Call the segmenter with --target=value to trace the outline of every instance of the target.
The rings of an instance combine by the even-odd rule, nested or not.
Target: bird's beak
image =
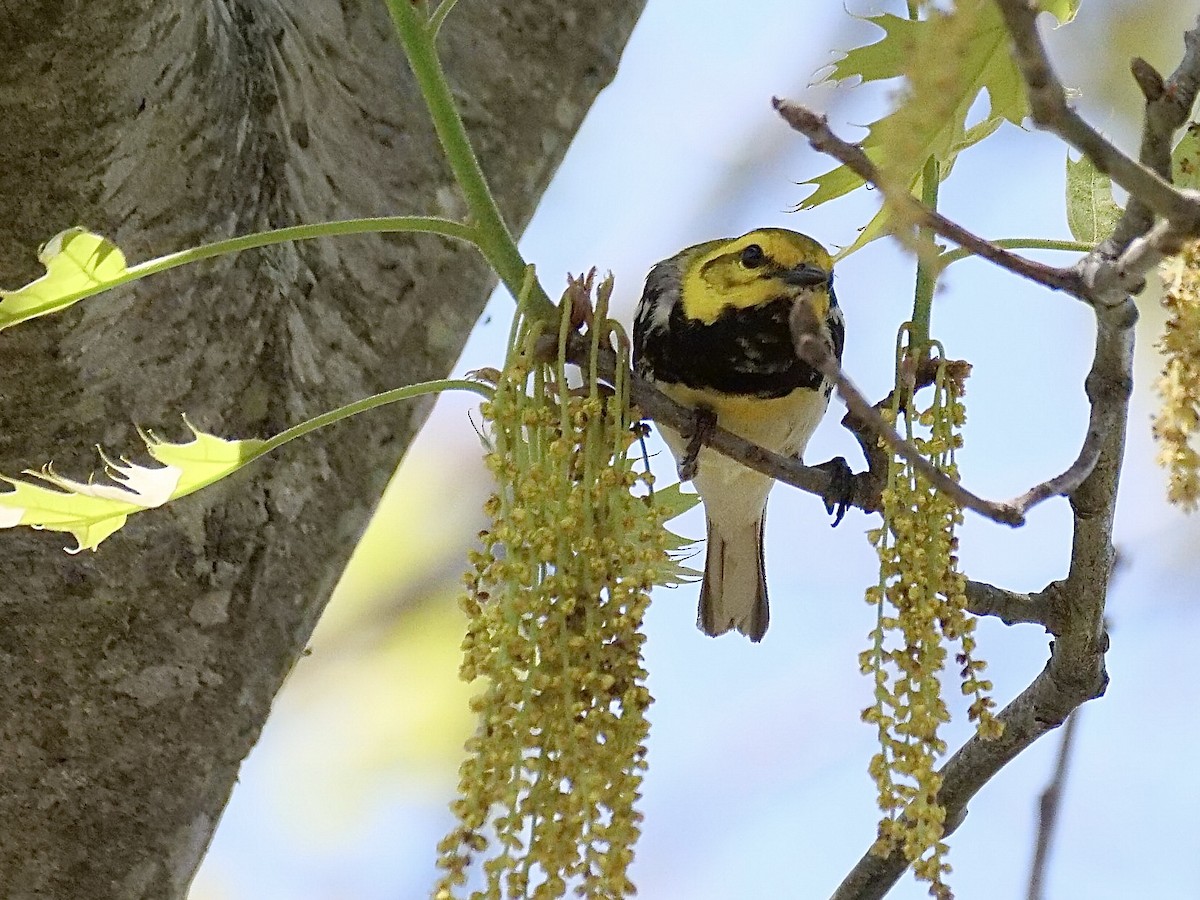
[[[809,264],[802,264],[784,272],[783,279],[787,284],[806,287],[813,287],[827,284],[830,276],[829,272],[817,266]]]

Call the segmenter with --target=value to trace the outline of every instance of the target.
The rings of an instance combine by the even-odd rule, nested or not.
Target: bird
[[[833,289],[833,257],[812,237],[782,228],[760,228],[736,238],[715,239],[687,248],[651,267],[635,316],[633,348],[634,370],[672,399],[695,410],[694,430],[715,424],[769,450],[792,457],[801,455],[827,408],[834,384],[797,355],[789,322],[796,304],[807,304],[817,324],[817,336],[840,363],[844,345],[845,323]],[[759,643],[770,624],[763,542],[767,498],[775,480],[707,447],[700,446],[673,428],[659,425],[663,437],[680,467],[682,481],[691,476],[706,513],[706,562],[700,590],[697,625],[705,634],[716,637],[734,629]]]

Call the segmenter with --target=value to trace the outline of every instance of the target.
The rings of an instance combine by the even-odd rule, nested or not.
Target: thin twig
[[[921,203],[905,190],[892,190],[873,163],[859,146],[845,141],[835,135],[829,127],[825,117],[803,106],[784,99],[773,98],[774,107],[791,127],[805,136],[813,148],[831,156],[883,193],[886,200],[900,210],[904,216],[1003,268],[1048,287],[1078,296],[1083,296],[1078,274],[1070,268],[1059,268],[1023,257],[977,235]]]
[[[1025,594],[1007,590],[984,582],[968,581],[966,587],[967,610],[976,616],[994,616],[1008,625],[1023,624],[1039,624],[1052,634],[1056,634],[1062,629],[1065,618],[1061,606],[1058,582],[1053,583],[1043,590],[1034,594]]]
[[[1193,30],[1184,34],[1185,50],[1183,59],[1171,77],[1165,80],[1143,60],[1135,59],[1132,64],[1134,75],[1147,101],[1139,157],[1141,162],[1166,179],[1171,179],[1171,157],[1174,134],[1187,122],[1200,84],[1200,34]],[[1154,215],[1149,207],[1132,195],[1111,238],[1100,247],[1101,254],[1109,259],[1122,253],[1133,239],[1145,233],[1153,223]]]
[[[786,457],[768,450],[720,427],[719,423],[705,438],[705,445],[783,483],[821,498],[827,505],[842,498],[833,496],[834,485],[831,473],[819,467],[806,466],[796,457]],[[689,434],[694,425],[694,411],[670,398],[636,373],[630,373],[631,400],[644,416],[674,429],[682,434]],[[589,342],[576,332],[568,337],[567,360],[576,365],[587,365],[590,352]],[[610,349],[601,347],[599,352],[598,371],[601,378],[609,382],[615,374],[616,356]],[[867,512],[874,511],[862,498],[869,496],[870,491],[862,486],[867,474],[853,475],[855,482],[851,504]],[[540,355],[555,354],[556,336],[545,335],[539,340],[537,350]]]
[[[1035,853],[1031,869],[1027,900],[1042,900],[1052,838],[1056,827],[1067,775],[1069,759],[1081,710],[1075,709],[1066,721],[1052,779],[1039,797],[1039,817]]]
[[[935,488],[945,494],[961,507],[972,510],[992,520],[1016,527],[1024,524],[1026,514],[1031,508],[1053,497],[1068,495],[1086,479],[1098,460],[1102,443],[1113,420],[1113,405],[1101,403],[1093,404],[1089,430],[1077,460],[1063,473],[1037,485],[1010,501],[990,501],[972,492],[934,466],[908,441],[899,435],[883,418],[878,408],[872,405],[845,375],[825,344],[815,334],[816,322],[810,307],[800,303],[793,311],[792,324],[798,355],[832,382],[854,417],[914,467]]]
[[[839,364],[824,342],[816,336],[816,319],[810,307],[803,302],[793,308],[791,323],[797,355],[835,385],[838,393],[858,419],[864,422],[899,455],[911,464],[929,484],[955,501],[960,507],[972,510],[992,520],[1013,526],[1023,525],[1024,518],[1020,510],[1003,503],[989,501],[976,495],[948,476],[934,465],[911,443],[898,434],[843,373]]]
[[[1112,429],[1124,427],[1119,414],[1123,408],[1121,400],[1128,397],[1133,385],[1125,378],[1118,384],[1107,383],[1103,378],[1104,368],[1097,369],[1094,364],[1088,385],[1092,401],[1089,414],[1089,426],[1082,446],[1074,462],[1061,474],[1035,486],[1011,502],[1015,507],[1024,511],[1054,496],[1068,496],[1083,483],[1095,468],[1107,436]],[[1122,357],[1127,353],[1132,358],[1132,320],[1129,327],[1108,329],[1113,339],[1128,343],[1128,351],[1119,351]],[[1106,323],[1101,323],[1101,328],[1106,329]],[[1128,308],[1132,313],[1132,303]]]

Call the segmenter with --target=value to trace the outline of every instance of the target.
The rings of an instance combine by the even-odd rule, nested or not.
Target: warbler
[[[738,237],[703,242],[655,265],[649,273],[634,321],[634,362],[636,371],[678,402],[697,410],[697,421],[715,414],[716,424],[767,449],[789,456],[801,454],[828,406],[833,384],[797,356],[789,323],[795,304],[808,303],[818,325],[819,335],[840,362],[844,343],[844,321],[833,290],[832,256],[809,236],[778,228],[762,228]],[[758,643],[770,623],[763,546],[766,502],[774,480],[706,447],[697,457],[694,483],[706,511],[707,555],[698,608],[698,628],[714,637],[735,629]],[[677,461],[684,464],[689,440],[671,427],[660,428]]]

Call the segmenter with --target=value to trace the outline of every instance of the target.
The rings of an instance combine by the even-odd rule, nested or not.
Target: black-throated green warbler
[[[797,356],[789,322],[795,303],[808,303],[834,356],[841,360],[845,325],[832,288],[832,257],[819,243],[804,235],[778,228],[763,228],[735,238],[700,243],[652,267],[636,315],[634,333],[635,369],[676,401],[716,417],[716,424],[766,448],[785,455],[800,455],[828,406],[832,385]],[[698,626],[712,637],[736,628],[756,643],[768,628],[769,615],[763,553],[763,534],[766,502],[774,480],[706,447],[700,452],[694,483],[703,501],[707,519],[707,556],[699,603]],[[689,440],[665,426],[662,435],[678,461],[683,461]]]

